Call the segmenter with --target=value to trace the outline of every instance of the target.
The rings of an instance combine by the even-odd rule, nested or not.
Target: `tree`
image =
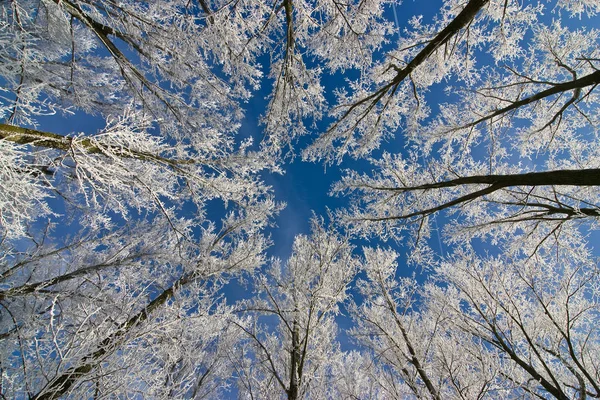
[[[501,2],[482,0],[472,0],[467,2],[445,1],[433,24],[424,25],[421,17],[414,17],[409,22],[411,28],[399,33],[395,49],[386,53],[384,58],[352,84],[351,91],[339,91],[335,113],[337,120],[329,128],[306,152],[306,156],[312,159],[324,159],[328,161],[340,161],[344,155],[349,154],[355,157],[364,157],[380,146],[382,139],[393,136],[403,121],[408,128],[413,128],[429,116],[429,110],[422,94],[434,85],[444,80],[454,79],[468,83],[478,78],[478,73],[473,67],[475,63],[475,49],[484,49],[498,62],[512,58],[519,49],[519,42],[536,19],[542,7],[523,6],[513,1]]]
[[[405,398],[409,397],[439,399],[452,398],[479,398],[494,390],[493,383],[496,377],[493,368],[482,368],[484,350],[476,342],[472,342],[461,333],[449,330],[449,316],[441,303],[438,309],[427,308],[427,302],[422,296],[422,286],[413,278],[397,278],[399,266],[397,262],[398,254],[392,250],[375,249],[366,251],[365,271],[367,278],[358,282],[362,302],[350,308],[356,322],[352,334],[358,342],[373,352],[374,361],[380,372],[373,380],[385,396],[391,398]]]
[[[381,19],[383,10],[379,2],[295,6],[291,3],[154,1],[143,2],[14,0],[0,4],[3,94],[0,106],[0,233],[3,238],[2,292],[3,342],[8,383],[2,385],[3,395],[26,394],[35,398],[116,394],[141,387],[155,394],[171,392],[183,395],[207,393],[189,378],[202,368],[204,360],[185,357],[172,361],[151,355],[156,342],[167,341],[177,327],[194,327],[194,321],[213,319],[216,289],[232,275],[259,267],[267,241],[260,235],[279,207],[257,175],[261,170],[278,168],[274,155],[303,129],[304,118],[318,115],[324,101],[320,92],[320,67],[306,68],[304,58],[312,55],[331,61],[330,70],[370,63],[371,50],[380,45],[390,24]],[[256,59],[266,53],[272,58],[273,95],[265,120],[267,136],[263,152],[250,151],[253,142],[236,137],[242,115],[240,103],[258,89],[263,72]],[[45,128],[45,115],[83,113],[103,118],[107,126],[99,132],[52,132]],[[224,339],[198,336],[185,338],[195,349],[221,349],[228,341],[228,328],[211,324]],[[149,366],[164,365],[165,381],[144,382],[139,375]],[[227,207],[223,216],[206,215],[208,203],[216,199]],[[68,236],[57,232],[56,221],[67,222]],[[324,22],[323,29],[311,29],[315,14]],[[226,375],[220,366],[205,369],[218,372],[217,379]],[[146,351],[130,352],[128,346],[138,346]],[[219,314],[227,315],[229,309],[220,306]],[[157,352],[168,355],[169,345]],[[339,49],[331,55],[331,42]]]
[[[569,246],[544,246],[533,258],[480,257],[472,250],[459,250],[447,259],[436,264],[429,282],[422,286],[409,278],[397,278],[397,252],[379,249],[367,253],[367,279],[358,284],[365,300],[352,309],[356,319],[356,326],[353,333],[357,340],[373,351],[375,362],[391,375],[391,380],[375,379],[385,393],[394,398],[413,396],[427,398],[510,398],[518,396],[561,399],[597,397],[600,378],[596,354],[600,341],[596,321],[600,305],[597,294],[598,276],[597,263],[582,243],[574,239]]]
[[[367,352],[351,351],[342,353],[342,356],[333,367],[332,372],[331,397],[350,399],[376,399],[385,398],[386,392],[376,383],[381,377],[386,375],[387,371],[382,369],[378,369],[373,360]]]
[[[266,195],[255,175],[271,162],[246,150],[251,143],[234,139],[241,113],[235,99],[244,98],[243,82],[218,78],[199,42],[191,39],[201,35],[203,19],[178,2],[144,3],[79,2],[13,1],[3,5],[2,12],[7,18],[2,54],[7,91],[1,112],[4,122],[0,127],[3,153],[3,181],[2,220],[3,232],[10,237],[21,237],[28,222],[53,214],[48,205],[49,197],[58,195],[75,204],[83,204],[100,223],[115,214],[128,218],[132,210],[168,213],[172,206],[191,201],[200,211],[208,199],[220,198],[224,201],[240,202],[248,194],[247,198]],[[58,112],[100,114],[106,121],[106,128],[95,135],[76,133],[65,136],[31,128],[43,123],[38,117]]]
[[[369,65],[371,52],[380,45],[390,26],[382,17],[382,3],[376,1],[342,6],[334,1],[295,7],[289,2],[218,2],[212,5],[204,1],[131,2],[14,0],[2,5],[6,31],[2,41],[3,76],[7,84],[2,105],[3,173],[11,184],[3,188],[3,228],[9,235],[22,235],[26,222],[52,213],[44,200],[45,185],[57,190],[56,183],[73,175],[79,179],[78,186],[90,206],[100,197],[119,197],[119,187],[128,186],[139,196],[147,196],[147,204],[133,203],[135,207],[155,207],[161,196],[171,196],[183,186],[176,181],[193,181],[192,188],[209,198],[230,192],[241,193],[249,188],[222,188],[221,182],[234,186],[250,179],[261,169],[276,167],[271,155],[249,155],[245,150],[250,143],[234,138],[243,114],[239,102],[247,100],[259,87],[263,73],[256,59],[267,52],[272,59],[270,76],[275,80],[272,98],[265,117],[265,147],[276,153],[298,135],[306,133],[305,118],[319,118],[324,108],[319,67],[307,68],[304,58],[314,56],[328,63],[329,70]],[[40,116],[60,112],[67,113],[78,111],[101,115],[109,121],[106,132],[92,138],[89,133],[60,137],[39,128]],[[160,172],[167,186],[155,191],[152,183],[132,179],[130,175],[154,175]],[[90,163],[111,170],[109,175],[123,176],[128,183],[109,182],[102,172],[90,168]],[[122,214],[132,200],[116,198]],[[323,25],[313,29],[315,15]],[[159,129],[159,133],[146,131],[152,126]],[[130,170],[129,176],[118,168]]]
[[[416,16],[401,28],[391,23],[398,1],[215,1],[9,0],[0,3],[0,246],[0,317],[3,357],[1,395],[43,398],[135,395],[195,397],[218,396],[235,380],[243,395],[394,397],[577,396],[598,397],[593,322],[597,315],[595,264],[585,237],[598,221],[598,30],[585,27],[600,10],[598,1],[582,0],[531,4],[510,0],[445,0],[434,19]],[[348,238],[315,223],[312,238],[298,237],[292,256],[282,268],[277,262],[248,279],[257,295],[233,309],[220,296],[230,277],[257,271],[265,263],[265,230],[280,208],[260,174],[281,171],[287,155],[331,163],[372,156],[373,171],[349,171],[333,191],[355,195],[353,206],[336,214],[348,221]],[[414,236],[406,258],[437,277],[424,288],[417,278],[398,280],[394,252],[368,249],[355,313],[357,341],[370,350],[362,354],[341,352],[335,337],[335,319],[359,264],[348,241],[352,237],[393,238],[406,244],[406,233]],[[260,139],[240,133],[245,101],[268,93]],[[52,131],[48,116],[92,115],[106,125],[97,132]],[[429,240],[439,218],[448,250],[432,251]],[[297,146],[299,137],[313,133],[324,123],[330,124],[305,150]],[[404,146],[378,151],[384,141],[395,136]],[[447,85],[447,104],[436,94]],[[583,18],[576,28],[565,16]],[[368,370],[359,380],[353,367]],[[498,272],[508,264],[507,281]],[[551,275],[544,282],[535,271]]]
[[[482,343],[482,349],[495,356],[481,359],[486,363],[495,362],[487,367],[496,370],[505,390],[538,397],[552,397],[560,399],[597,397],[599,392],[600,375],[596,356],[600,340],[596,322],[600,305],[597,294],[598,276],[597,262],[579,242],[573,244],[538,252],[534,258],[513,260],[500,257],[478,257],[468,252],[459,252],[446,263],[442,263],[437,270],[438,277],[446,288],[439,286],[428,294],[436,308],[443,307],[446,311],[452,328]]]
[[[381,251],[367,262],[367,280],[359,284],[365,301],[355,307],[357,340],[372,350],[376,361],[402,384],[381,383],[391,395],[436,398],[528,397],[584,398],[597,396],[597,363],[593,360],[598,341],[594,322],[597,318],[597,263],[587,236],[598,220],[597,93],[598,78],[597,55],[598,31],[566,28],[561,21],[544,21],[535,9],[524,10],[522,22],[530,17],[537,21],[528,47],[517,46],[510,54],[485,41],[509,27],[518,38],[527,30],[518,30],[512,2],[504,2],[507,11],[494,23],[485,28],[484,20],[493,16],[495,4],[483,4],[459,30],[445,28],[456,26],[459,14],[441,30],[428,27],[434,39],[426,39],[406,69],[417,64],[425,81],[425,66],[440,70],[450,82],[450,104],[443,104],[429,120],[424,86],[419,86],[419,78],[403,83],[402,68],[389,68],[391,80],[361,97],[349,97],[347,107],[328,134],[331,138],[343,138],[349,152],[370,151],[385,131],[398,127],[403,117],[407,144],[401,153],[372,158],[373,173],[349,172],[333,191],[342,194],[354,193],[354,206],[340,214],[361,235],[405,240],[407,232],[414,236],[406,258],[435,275],[433,282],[422,287],[416,279],[399,279],[395,255]],[[492,48],[497,65],[467,75],[468,65]],[[443,224],[440,245],[437,252],[431,250],[431,229]],[[426,49],[443,38],[453,45],[428,53]],[[575,9],[559,3],[568,12],[596,12],[597,5]],[[428,85],[441,78],[438,73],[431,74]],[[459,60],[465,74],[453,70]],[[468,2],[461,15],[477,2]]]
[[[9,379],[3,386],[3,394],[10,396],[25,392],[32,398],[57,398],[66,394],[85,397],[84,393],[130,393],[136,390],[158,394],[162,392],[207,394],[215,390],[215,382],[229,378],[224,349],[235,339],[225,322],[232,311],[219,300],[218,290],[228,279],[241,271],[255,269],[263,263],[266,242],[260,234],[263,228],[259,214],[253,214],[247,222],[231,216],[220,233],[208,226],[197,243],[182,242],[167,220],[159,217],[147,224],[137,224],[111,232],[95,232],[59,249],[43,243],[4,265],[3,281],[11,287],[0,292],[0,303],[2,307],[4,370]],[[147,368],[159,368],[154,381],[143,381]],[[198,373],[203,370],[207,379],[198,380]]]
[[[563,232],[595,225],[600,212],[597,205],[599,171],[595,169],[559,170],[519,173],[468,175],[464,176],[453,168],[451,173],[455,173],[459,176],[452,179],[436,181],[430,177],[445,173],[443,162],[430,162],[428,172],[419,167],[419,162],[399,156],[385,155],[377,164],[381,169],[379,174],[371,176],[349,173],[337,187],[341,191],[357,191],[362,208],[346,213],[346,217],[366,230],[373,229],[373,225],[381,226],[393,235],[398,235],[413,224],[417,226],[417,236],[429,236],[428,218],[444,211],[448,217],[454,217],[447,228],[450,243],[467,243],[474,238],[490,239],[495,243],[504,242],[516,232],[523,232],[523,242],[531,245],[530,250],[533,254],[541,242],[553,238],[557,241]],[[511,171],[516,169],[504,164],[500,171]],[[464,168],[475,168],[478,172],[482,166],[471,165]]]
[[[406,118],[406,147],[400,154],[387,154],[372,160],[375,173],[361,174],[350,171],[335,190],[339,193],[355,192],[357,207],[344,216],[367,231],[375,227],[398,237],[411,222],[417,222],[416,235],[427,235],[429,216],[452,216],[453,221],[447,230],[452,241],[465,243],[475,237],[497,239],[510,236],[510,232],[523,231],[539,243],[568,225],[595,224],[598,214],[597,116],[595,112],[598,99],[596,88],[600,81],[596,54],[599,37],[595,29],[569,29],[561,20],[545,21],[537,8],[522,7],[522,13],[515,14],[519,6],[510,2],[504,2],[506,8],[501,15],[495,3],[469,2],[464,9],[430,40],[392,81],[362,100],[356,101],[332,128],[332,135],[344,126],[348,135],[356,131],[371,143],[378,143],[377,135],[385,131],[390,118]],[[405,70],[419,77],[433,67],[447,73],[442,77],[452,83],[448,90],[453,102],[440,105],[438,113],[432,115],[425,103],[425,88],[413,82],[404,89]],[[499,67],[482,68],[480,72],[469,71],[468,65],[487,52],[492,54]],[[391,104],[412,95],[416,109],[399,109]],[[559,2],[557,8],[565,7],[569,12],[595,14],[595,6],[572,8]],[[518,44],[528,30],[533,37],[526,47]],[[378,119],[367,124],[371,133],[360,127],[369,117]],[[452,40],[452,51],[436,46]],[[537,22],[531,30],[523,25],[526,20]],[[494,44],[495,34],[503,38],[503,45]],[[435,73],[428,86],[443,78]],[[380,107],[396,111],[375,112]],[[457,63],[463,66],[462,72],[455,71]],[[360,124],[351,126],[357,114]],[[445,69],[438,65],[442,54]],[[415,119],[406,115],[415,112]]]
[[[241,113],[237,101],[248,96],[245,85],[254,78],[247,72],[224,80],[211,58],[211,48],[198,41],[207,24],[197,12],[199,6],[180,2],[12,1],[1,3],[3,96],[0,108],[1,183],[0,192],[0,230],[3,247],[1,309],[3,325],[3,395],[53,399],[66,394],[83,397],[140,390],[155,393],[203,396],[215,390],[215,383],[228,377],[221,354],[232,336],[219,319],[230,311],[218,301],[218,288],[232,276],[261,266],[267,242],[261,233],[279,207],[272,201],[270,191],[257,176],[272,161],[248,149],[250,142],[237,139],[235,135]],[[101,115],[107,127],[99,132],[57,134],[44,129],[44,115],[60,112]],[[172,338],[177,329],[186,331],[180,344],[197,350],[184,357]],[[220,216],[206,215],[207,203],[216,199],[227,206]],[[142,381],[147,368],[159,368],[155,381]],[[200,330],[195,324],[213,328],[214,332]],[[207,378],[197,380],[199,371]]]
[[[244,357],[238,372],[239,389],[242,394],[251,398],[262,397],[295,399],[306,398],[329,398],[338,378],[332,375],[337,363],[343,362],[336,341],[337,326],[334,318],[339,312],[339,307],[348,297],[347,288],[354,276],[359,262],[347,240],[334,231],[324,227],[323,222],[315,217],[312,221],[312,231],[309,237],[302,235],[296,236],[291,256],[283,267],[279,262],[273,261],[265,274],[257,274],[254,279],[254,286],[257,293],[254,298],[240,304],[240,311],[249,314],[251,318],[238,326],[247,338],[239,349]]]

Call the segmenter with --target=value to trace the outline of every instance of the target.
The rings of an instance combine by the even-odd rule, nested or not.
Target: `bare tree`
[[[355,273],[359,262],[346,238],[324,228],[323,223],[315,218],[312,222],[312,231],[310,237],[302,236],[296,237],[292,254],[284,266],[274,261],[265,275],[255,276],[256,298],[242,303],[240,310],[252,317],[239,327],[247,338],[241,350],[247,358],[238,372],[239,390],[251,397],[263,397],[295,399],[306,398],[327,398],[334,385],[333,369],[341,355],[336,342],[336,324],[334,318],[339,312],[339,308],[348,296],[347,288]]]
[[[140,224],[82,238],[59,249],[41,245],[6,263],[3,273],[3,285],[10,286],[0,293],[2,322],[4,371],[11,380],[3,384],[3,395],[10,396],[25,392],[32,398],[57,398],[66,395],[86,397],[85,393],[132,393],[137,390],[158,396],[168,392],[201,397],[219,392],[230,375],[225,351],[237,340],[227,321],[234,318],[232,311],[219,300],[218,292],[229,276],[258,267],[263,261],[264,241],[248,223],[232,219],[238,226],[230,226],[221,232],[207,230],[198,243],[183,245],[175,233],[165,237],[163,231]],[[169,225],[168,221],[158,218],[151,225]],[[148,370],[155,370],[152,380],[145,380]]]
[[[353,334],[358,341],[373,351],[375,363],[393,376],[390,380],[375,380],[390,397],[453,398],[459,399],[513,397],[517,396],[564,399],[597,397],[600,378],[596,354],[600,341],[595,322],[599,307],[597,292],[599,268],[575,236],[569,246],[545,246],[532,258],[510,259],[502,255],[498,257],[478,257],[474,251],[460,251],[433,266],[433,275],[427,284],[418,284],[414,279],[398,277],[397,253],[387,250],[378,250],[367,256],[367,279],[358,285],[365,298],[352,309],[357,323]]]
[[[437,274],[441,284],[429,294],[435,309],[442,307],[447,311],[451,327],[481,343],[486,352],[495,356],[481,360],[496,371],[505,389],[531,397],[576,398],[595,398],[599,395],[600,381],[597,354],[600,338],[595,322],[599,308],[597,292],[598,270],[596,261],[580,245],[574,244],[551,249],[550,253],[540,252],[533,258],[522,260],[511,260],[501,257],[480,258],[469,252],[459,252],[447,262],[440,264]]]

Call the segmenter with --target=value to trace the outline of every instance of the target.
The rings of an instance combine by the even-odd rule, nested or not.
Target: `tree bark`
[[[553,185],[576,186],[600,186],[600,169],[581,169],[579,170],[560,170],[515,174],[495,175],[497,174],[483,175],[476,175],[458,178],[450,180],[412,186],[398,187],[388,187],[364,186],[372,189],[390,191],[410,191],[446,188],[466,185],[485,184],[494,185],[497,189],[515,186],[546,186]]]
[[[446,43],[449,39],[470,23],[477,14],[490,0],[470,0],[462,11],[441,31],[419,53],[411,60],[407,66],[398,72],[392,83],[396,85],[402,81],[437,50],[441,46]]]
[[[54,133],[42,131],[6,124],[0,123],[0,140],[4,140],[18,144],[35,146],[67,152],[71,150],[74,142],[76,142],[78,148],[88,154],[104,154],[109,153],[120,157],[152,162],[165,165],[179,170],[180,166],[199,164],[204,162],[193,159],[175,159],[164,157],[158,155],[110,145],[99,145],[90,137],[75,138],[71,136],[65,136]]]
[[[373,93],[358,101],[351,105],[338,120],[327,132],[330,132],[343,120],[348,117],[353,110],[360,105],[369,102],[372,104],[367,109],[365,115],[369,113],[373,108],[388,92],[393,95],[400,83],[410,75],[415,69],[426,61],[438,48],[447,43],[449,39],[470,23],[477,14],[490,0],[470,0],[462,11],[440,32],[402,69],[396,67],[397,73],[394,79]]]
[[[300,358],[299,349],[300,345],[299,340],[299,330],[298,323],[295,318],[293,322],[292,335],[292,351],[290,363],[290,386],[287,392],[288,400],[297,400],[299,393],[298,370],[298,366]]]

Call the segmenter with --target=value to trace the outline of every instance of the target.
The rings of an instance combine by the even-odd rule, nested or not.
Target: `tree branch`
[[[538,101],[551,96],[572,90],[580,90],[588,86],[600,84],[600,70],[572,81],[555,84],[550,88],[542,91],[535,94],[513,102],[509,105],[468,124],[452,129],[453,130],[464,129],[473,127],[481,123],[489,120],[495,117],[509,112],[531,103]],[[576,96],[573,96],[561,109],[547,125],[544,128],[549,125],[570,105],[575,102]]]

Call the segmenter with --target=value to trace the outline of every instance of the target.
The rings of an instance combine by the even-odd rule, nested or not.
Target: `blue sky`
[[[355,160],[347,158],[339,165],[326,166],[320,163],[304,162],[299,153],[320,134],[325,131],[332,120],[327,118],[317,124],[311,135],[300,139],[294,146],[297,157],[288,159],[284,166],[285,174],[264,173],[262,176],[266,183],[272,186],[277,201],[285,202],[287,206],[276,219],[276,227],[271,230],[274,246],[268,251],[269,255],[284,259],[289,256],[293,239],[296,234],[309,232],[309,220],[313,214],[325,216],[328,209],[334,210],[348,205],[348,199],[341,197],[331,197],[329,193],[332,185],[339,180],[346,168],[367,172],[371,165],[365,160]],[[105,127],[105,123],[102,117],[77,112],[72,115],[63,115],[59,114],[40,118],[40,126],[47,131],[65,135],[82,134],[91,135]],[[267,105],[267,98],[272,84],[265,79],[261,88],[246,105],[246,112],[239,134],[240,138],[252,136],[257,144],[262,137],[262,129],[259,120]],[[405,26],[407,20],[416,14],[424,14],[424,21],[430,20],[438,10],[441,1],[428,1],[428,7],[422,7],[422,2],[407,0],[394,12],[390,7],[387,11],[389,20],[394,20],[394,13],[401,28]],[[323,79],[328,100],[333,101],[332,90],[344,85],[344,75],[338,73],[333,76]],[[397,137],[383,144],[372,156],[376,157],[383,151],[397,152],[402,150],[402,139]],[[263,65],[263,71],[267,76],[269,65]],[[428,101],[435,100],[435,96],[429,95]],[[210,208],[214,212],[223,208],[218,207]],[[264,61],[268,61],[268,57],[262,57]],[[357,74],[354,70],[347,74]],[[389,43],[388,47],[393,47],[393,43]],[[436,95],[442,95],[441,90]]]
[[[340,180],[345,168],[368,173],[371,167],[369,161],[346,158],[341,164],[328,166],[323,164],[303,161],[300,155],[286,163],[284,175],[267,173],[263,174],[264,181],[272,186],[277,200],[285,202],[288,206],[276,217],[276,227],[269,230],[274,244],[268,251],[268,256],[277,257],[285,261],[290,255],[294,238],[298,234],[308,234],[310,229],[310,218],[314,215],[326,217],[327,211],[342,208],[348,205],[348,198],[329,195],[332,185]],[[246,108],[246,115],[241,130],[244,135],[252,131],[254,138],[259,139],[262,135],[258,121],[267,104],[266,97],[271,85],[265,84],[260,92],[255,95]],[[417,13],[426,13],[424,20],[431,19],[441,2],[437,1],[428,1],[428,7],[422,7],[422,3],[410,0],[403,3],[401,8],[396,11],[400,26],[404,26],[407,20]],[[348,316],[341,314],[336,318],[339,328],[339,335],[338,339],[343,350],[352,350],[357,348],[347,333],[354,324]],[[311,136],[302,138],[295,145],[297,155],[320,133],[325,131],[332,119],[326,119],[319,123]],[[234,281],[225,288],[224,293],[229,302],[251,295],[245,288]],[[383,151],[396,152],[402,151],[404,144],[400,135],[382,144],[380,149],[373,153],[373,157],[378,157]],[[362,245],[397,247],[399,254],[403,253],[398,243],[374,241],[354,240],[358,253]],[[331,79],[324,79],[326,92],[330,96],[333,89],[344,84],[344,75],[337,74]],[[402,255],[399,261],[401,275],[408,276],[414,273],[403,264],[405,260]],[[434,96],[428,96],[428,101],[436,101],[436,97],[444,94],[441,86]],[[435,234],[432,239],[434,245],[441,249],[441,244]],[[393,19],[393,9],[388,9],[389,18]],[[352,295],[357,299],[358,293],[351,289]],[[235,390],[230,393],[231,398],[236,398]]]
[[[298,234],[308,234],[310,225],[310,219],[313,214],[326,216],[328,210],[334,210],[348,206],[348,199],[343,197],[331,197],[329,193],[332,185],[340,179],[344,168],[351,168],[360,172],[369,172],[370,166],[366,160],[358,161],[346,158],[341,165],[326,166],[320,163],[305,162],[300,156],[286,161],[284,175],[265,172],[262,176],[265,182],[272,186],[276,200],[287,203],[287,207],[276,217],[275,227],[269,230],[274,245],[268,250],[268,255],[285,260],[290,254],[294,237]],[[78,113],[72,116],[56,116],[45,118],[42,123],[45,130],[61,134],[76,134],[82,132],[93,134],[104,127],[103,119]],[[262,90],[255,94],[246,107],[246,115],[240,131],[240,137],[253,136],[258,142],[262,136],[259,120],[266,107],[268,91],[272,88],[269,83],[265,82]],[[424,14],[423,19],[426,23],[431,21],[442,1],[417,1],[407,0],[397,10],[391,9],[387,10],[390,20],[396,20],[400,28],[406,25],[406,21],[416,14]],[[252,294],[247,289],[234,281],[223,292],[229,303]],[[294,146],[298,155],[318,134],[325,131],[330,121],[326,119],[319,123],[311,136],[300,139]],[[446,100],[442,90],[448,82],[442,82],[427,94],[427,100],[435,115],[436,104]],[[354,347],[345,332],[352,324],[350,319],[341,315],[338,320],[342,332],[339,339],[345,351]],[[373,157],[377,158],[382,151],[401,152],[403,148],[402,134],[382,145],[380,149],[374,152]],[[328,94],[336,87],[343,85],[343,75],[337,74],[333,78],[324,80]],[[441,254],[446,251],[435,233],[430,242],[433,249]],[[219,205],[210,206],[208,211],[214,214],[210,218],[217,220],[222,209]],[[406,276],[411,275],[413,271],[404,265],[405,260],[403,254],[399,261],[402,269],[401,274]],[[403,250],[398,243],[383,243],[374,240],[369,245],[395,246],[401,254]],[[569,22],[575,26],[581,22],[572,18]],[[356,240],[357,248],[368,243]],[[444,216],[439,216],[439,226],[443,226]],[[557,17],[550,12],[548,18]],[[60,236],[61,228],[55,232]],[[425,279],[423,274],[418,279]]]
[[[273,187],[277,200],[286,202],[287,206],[277,218],[277,227],[271,231],[276,242],[269,255],[285,258],[289,255],[293,238],[297,233],[309,233],[309,220],[313,214],[325,216],[328,209],[334,210],[348,205],[348,199],[329,195],[332,185],[341,179],[344,169],[352,168],[357,171],[368,172],[370,165],[366,160],[356,160],[346,157],[341,164],[328,166],[323,164],[303,161],[300,155],[285,163],[285,174],[263,174],[265,181]],[[255,133],[254,137],[259,141],[262,134],[258,120],[265,110],[267,103],[266,98],[271,88],[269,84],[264,84],[261,91],[254,96],[246,108],[246,115],[241,131]],[[406,26],[406,21],[416,14],[423,14],[425,22],[433,18],[442,2],[437,0],[427,0],[427,7],[423,7],[423,2],[407,0],[395,12],[400,27]],[[294,146],[297,155],[320,134],[325,132],[332,119],[325,118],[317,124],[310,136],[301,138]],[[338,73],[331,77],[325,77],[323,81],[328,101],[333,101],[332,90],[345,85],[343,74]],[[372,155],[376,158],[384,151],[397,152],[402,150],[403,144],[400,136],[386,142]],[[390,20],[394,20],[394,10],[388,7],[387,16]],[[441,90],[433,96],[428,96],[428,101],[435,100],[436,96],[443,94]],[[357,71],[348,71],[347,74],[355,75]],[[394,47],[391,42],[385,48]],[[264,66],[265,72],[268,66]]]

